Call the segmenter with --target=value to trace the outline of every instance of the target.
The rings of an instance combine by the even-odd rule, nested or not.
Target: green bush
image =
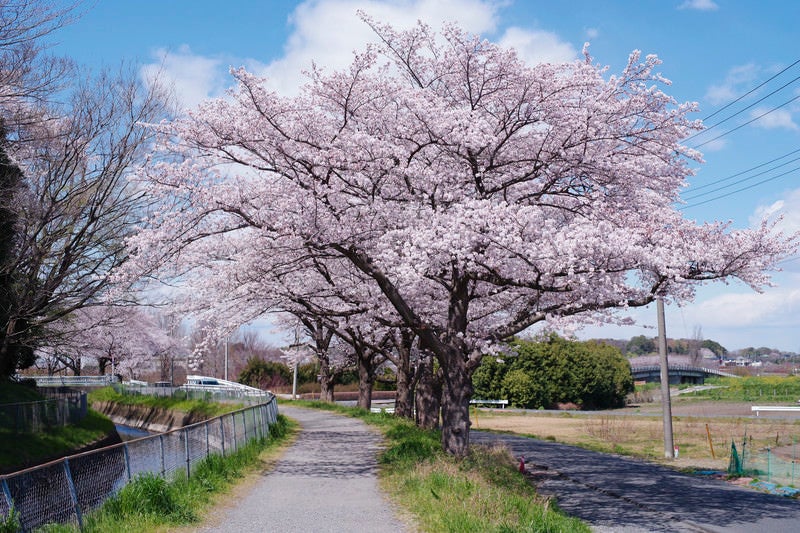
[[[486,357],[473,376],[473,383],[476,398],[487,399],[508,399],[511,405],[523,408],[551,408],[560,403],[572,403],[584,409],[599,409],[616,407],[624,405],[625,396],[633,390],[633,380],[628,362],[617,348],[605,344],[567,340],[552,334],[546,341],[536,342],[516,340],[511,344],[512,352],[500,358]]]
[[[292,371],[287,365],[277,362],[268,362],[258,357],[254,357],[247,360],[246,366],[239,375],[238,382],[264,390],[272,389],[276,387],[288,385],[292,379]]]
[[[515,406],[540,405],[543,401],[542,388],[538,387],[530,373],[520,369],[508,371],[502,381],[502,396]]]

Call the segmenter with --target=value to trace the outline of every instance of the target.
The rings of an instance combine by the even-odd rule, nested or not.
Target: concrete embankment
[[[111,402],[92,402],[92,408],[111,419],[114,423],[124,425],[157,433],[161,433],[205,420],[202,415],[139,405],[124,405]]]

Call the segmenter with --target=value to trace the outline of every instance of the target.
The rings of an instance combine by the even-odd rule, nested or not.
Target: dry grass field
[[[749,404],[712,401],[682,400],[675,398],[672,405],[674,444],[679,447],[679,457],[675,460],[664,460],[663,420],[660,403],[651,403],[638,407],[599,412],[548,412],[480,409],[472,412],[473,428],[506,431],[581,446],[600,451],[629,455],[659,462],[667,462],[679,468],[726,469],[729,461],[731,442],[734,438],[738,446],[746,436],[751,450],[769,449],[790,461],[796,453],[800,457],[800,416],[792,414],[787,417],[767,416],[754,417]]]

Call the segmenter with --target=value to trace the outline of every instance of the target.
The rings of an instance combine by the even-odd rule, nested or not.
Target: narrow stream
[[[118,433],[123,441],[128,441],[152,435],[156,433],[141,429],[129,426],[117,424],[115,426]]]

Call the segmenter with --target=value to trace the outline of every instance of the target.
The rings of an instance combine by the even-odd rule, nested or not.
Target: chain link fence
[[[233,452],[251,440],[269,436],[269,426],[277,421],[278,409],[276,396],[270,395],[267,402],[245,408],[202,422],[167,432],[72,456],[11,474],[0,476],[0,517],[8,517],[13,509],[17,516],[23,531],[30,531],[49,523],[71,523],[83,526],[83,514],[96,508],[138,475],[149,473],[169,478],[177,474],[191,475],[193,466],[211,454],[227,455]]]
[[[41,432],[49,428],[74,424],[78,422],[88,414],[86,392],[75,391],[67,392],[54,392],[49,393],[52,397],[44,400],[0,405],[0,428],[7,429],[17,433],[30,432]]]

